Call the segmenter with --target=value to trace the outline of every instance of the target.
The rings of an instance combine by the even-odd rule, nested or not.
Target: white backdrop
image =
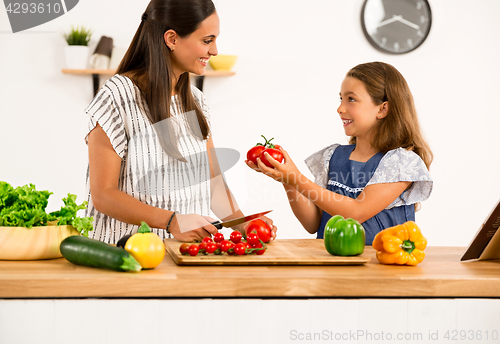
[[[417,222],[432,245],[466,246],[500,196],[500,183],[497,176],[500,163],[497,129],[500,123],[500,111],[498,106],[500,46],[498,42],[500,6],[499,0],[429,0],[434,15],[430,36],[418,50],[401,56],[386,55],[375,50],[364,38],[360,23],[360,12],[364,0],[314,0],[310,1],[260,0],[248,1],[216,0],[221,23],[221,35],[218,40],[220,54],[238,54],[235,77],[206,79],[204,89],[210,107],[215,146],[235,148],[242,154],[239,163],[227,173],[227,178],[244,213],[273,209],[271,216],[279,228],[279,238],[303,238],[312,237],[303,230],[291,212],[281,185],[248,169],[244,163],[246,151],[258,141],[261,134],[272,137],[288,151],[300,169],[309,176],[303,161],[309,154],[335,142],[346,143],[346,138],[336,112],[340,84],[347,70],[359,63],[377,60],[394,64],[406,78],[413,92],[423,129],[436,157],[430,171],[435,181],[433,194],[417,214]],[[0,8],[0,179],[17,186],[33,182],[38,188],[54,191],[48,210],[59,207],[62,198],[69,192],[76,193],[83,201],[87,154],[83,138],[87,127],[87,119],[83,110],[92,99],[92,81],[90,76],[63,75],[65,42],[60,34],[72,25],[84,24],[93,28],[93,45],[104,35],[112,37],[116,46],[127,47],[140,22],[147,0],[83,0],[63,17],[24,32],[12,34],[6,12]]]

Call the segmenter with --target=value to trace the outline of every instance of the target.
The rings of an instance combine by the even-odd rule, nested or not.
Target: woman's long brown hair
[[[423,136],[417,115],[412,94],[405,79],[397,69],[390,65],[382,62],[372,62],[359,65],[351,69],[346,76],[355,78],[363,82],[367,90],[375,104],[379,105],[387,101],[388,103],[388,111],[386,116],[378,121],[374,131],[373,140],[372,145],[379,151],[384,153],[400,147],[414,152],[421,157],[428,169],[432,163],[433,157],[432,151]],[[350,143],[356,144],[356,138],[351,136]]]
[[[128,49],[117,70],[117,74],[127,74],[138,87],[147,106],[145,112],[152,124],[171,118],[171,101],[173,73],[170,52],[164,40],[164,33],[172,28],[181,37],[186,37],[195,31],[206,18],[215,13],[215,6],[211,0],[152,0],[147,7],[143,15],[141,23]],[[178,79],[175,90],[179,97],[183,112],[195,111],[196,116],[186,116],[190,132],[202,139],[206,139],[210,133],[208,121],[192,95],[189,73],[185,72]],[[180,152],[177,143],[176,134],[170,122],[165,121],[169,124],[161,126],[162,130],[156,130],[157,135],[164,150],[171,156],[182,161],[186,161]]]

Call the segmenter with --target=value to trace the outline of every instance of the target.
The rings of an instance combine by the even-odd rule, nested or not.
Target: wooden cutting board
[[[254,254],[239,256],[234,255],[230,256],[226,254],[220,255],[211,254],[207,255],[202,254],[197,256],[181,255],[178,249],[182,243],[174,239],[164,239],[166,249],[173,261],[178,265],[361,265],[367,263],[370,259],[367,255],[363,254],[359,256],[348,257],[336,256],[331,255],[326,251],[322,239],[278,239],[267,245],[268,248],[264,254],[259,256]]]

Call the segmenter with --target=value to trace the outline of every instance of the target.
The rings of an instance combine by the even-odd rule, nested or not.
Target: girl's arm
[[[307,231],[312,234],[316,233],[321,222],[322,210],[312,202],[301,194],[293,187],[287,184],[283,184],[290,206],[295,216]],[[263,172],[251,161],[247,160],[246,162],[249,167],[258,172]]]
[[[207,150],[210,163],[211,175],[211,208],[215,215],[217,215],[221,220],[225,221],[245,216],[239,208],[237,203],[226,182],[220,169],[220,167],[213,142],[212,137],[210,137],[207,142]],[[276,236],[276,227],[271,219],[264,216],[261,218],[268,224],[271,229],[271,236],[273,240]],[[243,233],[247,223],[233,227]]]
[[[285,191],[287,195],[290,206],[294,214],[299,221],[302,225],[308,232],[312,234],[316,233],[321,222],[322,210],[307,198],[291,186],[284,184]]]
[[[272,178],[294,189],[321,209],[332,215],[340,215],[358,220],[361,223],[376,215],[390,204],[407,188],[411,185],[411,182],[399,182],[379,184],[373,184],[365,187],[358,197],[355,199],[335,193],[319,186],[302,175],[288,155],[286,151],[282,150],[285,160],[283,164],[281,164],[269,156],[265,156],[275,169],[266,166],[258,159],[258,166],[261,171]]]
[[[119,190],[118,186],[121,164],[121,159],[114,150],[108,137],[98,123],[95,128],[89,133],[88,138],[89,166],[92,201],[96,210],[120,221],[137,225],[144,221],[152,228],[166,228],[168,220],[173,215],[172,211],[158,208],[148,205]],[[192,214],[188,215],[177,215],[170,227],[170,231],[177,240],[188,241],[200,240],[210,232],[217,233],[216,228],[200,215]],[[182,223],[196,230],[181,232],[176,217],[183,217]]]

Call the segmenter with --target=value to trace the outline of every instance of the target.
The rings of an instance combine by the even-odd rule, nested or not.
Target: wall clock
[[[430,31],[432,18],[430,6],[427,0],[365,0],[361,13],[361,21],[364,34],[370,43],[377,49],[383,52],[394,54],[403,54],[414,50],[420,46],[426,39]]]

